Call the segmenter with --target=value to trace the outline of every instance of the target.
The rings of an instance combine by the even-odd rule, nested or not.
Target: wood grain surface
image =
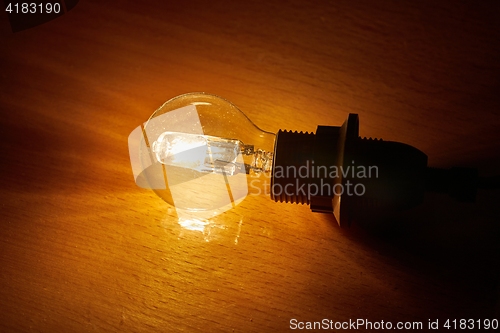
[[[260,127],[276,133],[279,129],[315,131],[317,125],[340,125],[350,112],[360,114],[360,135],[408,143],[427,153],[431,166],[476,166],[483,175],[497,175],[500,165],[500,3],[496,1],[215,1],[83,1],[58,19],[12,34],[6,14],[0,19],[0,332],[283,332],[291,330],[290,321],[348,320],[365,319],[374,322],[422,322],[426,332],[429,320],[444,323],[446,319],[500,319],[498,304],[500,217],[498,191],[479,191],[476,204],[459,204],[446,197],[429,194],[421,207],[388,218],[383,228],[367,230],[355,226],[341,230],[331,215],[312,213],[307,206],[276,203],[263,196],[250,196],[234,209],[217,217],[203,232],[182,228],[173,208],[150,191],[135,186],[128,155],[127,138],[163,102],[185,92],[204,91],[223,96],[238,106]]]

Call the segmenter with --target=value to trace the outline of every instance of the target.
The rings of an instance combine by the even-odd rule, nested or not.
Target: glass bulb
[[[269,177],[272,165],[275,135],[260,129],[235,106],[226,100],[217,96],[204,93],[189,93],[171,99],[154,112],[147,122],[133,131],[129,137],[130,156],[136,182],[139,186],[152,189],[164,200],[179,210],[191,213],[198,212],[205,218],[219,214],[239,204],[249,193],[260,194],[269,183],[262,177]]]
[[[195,221],[198,216],[204,219],[210,218],[236,206],[249,194],[269,194],[272,200],[279,202],[307,204],[315,212],[333,213],[340,226],[349,226],[352,220],[364,214],[376,213],[384,209],[405,209],[413,207],[422,201],[425,190],[448,192],[462,200],[472,200],[477,180],[477,171],[472,169],[435,170],[427,168],[427,156],[417,148],[401,143],[359,137],[359,119],[357,114],[349,114],[342,126],[318,126],[315,133],[279,130],[276,135],[259,129],[234,105],[218,96],[202,93],[190,93],[171,99],[156,110],[147,122],[133,131],[129,137],[129,147],[132,166],[136,182],[139,186],[152,189],[162,198],[176,208],[180,220]],[[450,179],[466,179],[468,185],[460,189],[452,188]]]

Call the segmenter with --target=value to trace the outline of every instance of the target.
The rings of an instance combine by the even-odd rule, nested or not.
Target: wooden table
[[[266,197],[248,197],[236,209],[219,216],[205,232],[187,230],[180,225],[174,209],[151,192],[137,187],[132,176],[127,145],[127,136],[167,99],[189,91],[207,91],[224,97],[236,104],[259,126],[275,133],[279,129],[315,131],[317,124],[339,126],[350,112],[360,114],[361,135],[408,143],[427,153],[431,166],[448,167],[458,165],[478,167],[482,175],[497,175],[500,164],[500,7],[498,2],[452,1],[269,1],[92,1],[82,1],[63,16],[28,30],[12,33],[6,15],[0,20],[0,111],[1,228],[0,233],[0,332],[288,332],[295,322],[367,320],[374,322],[422,322],[425,331],[430,320],[442,326],[447,319],[500,319],[498,304],[500,217],[498,191],[479,191],[476,204],[460,204],[442,195],[428,195],[422,206],[391,218],[388,226],[370,232],[360,228],[340,229],[331,215],[312,213],[307,206],[276,203]]]

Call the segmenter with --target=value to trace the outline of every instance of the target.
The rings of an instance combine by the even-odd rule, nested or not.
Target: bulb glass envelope
[[[229,102],[217,96],[201,93],[190,93],[171,99],[154,112],[148,121],[134,130],[129,137],[129,150],[134,178],[138,186],[154,190],[161,198],[175,207],[177,211],[197,212],[206,218],[230,209],[241,202],[248,194],[248,183],[245,167],[247,158],[241,153],[253,146],[272,152],[274,144],[274,134],[260,130],[237,108]]]

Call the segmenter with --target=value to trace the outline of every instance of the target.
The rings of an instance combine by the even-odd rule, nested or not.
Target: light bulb
[[[190,93],[179,96],[168,101],[155,111],[148,121],[134,131],[129,138],[130,154],[136,182],[139,186],[152,189],[164,200],[175,207],[178,213],[187,213],[207,218],[221,213],[239,204],[253,189],[255,194],[264,193],[265,178],[270,176],[273,154],[275,135],[260,129],[233,104],[217,96],[204,93]]]
[[[427,167],[427,156],[419,150],[407,144],[359,137],[359,120],[357,114],[350,114],[342,126],[318,126],[315,134],[280,130],[276,135],[262,130],[252,123],[237,107],[220,97],[204,93],[189,93],[169,100],[153,113],[149,120],[132,132],[129,137],[129,149],[135,180],[139,186],[152,189],[163,199],[175,207],[179,216],[191,221],[193,215],[205,219],[215,216],[236,206],[249,194],[267,194],[276,202],[308,204],[313,212],[333,213],[340,226],[348,226],[354,219],[384,210],[396,210],[407,209],[417,205],[423,200],[424,191],[445,192],[463,201],[473,201],[478,183],[477,170],[468,168],[436,169]]]

